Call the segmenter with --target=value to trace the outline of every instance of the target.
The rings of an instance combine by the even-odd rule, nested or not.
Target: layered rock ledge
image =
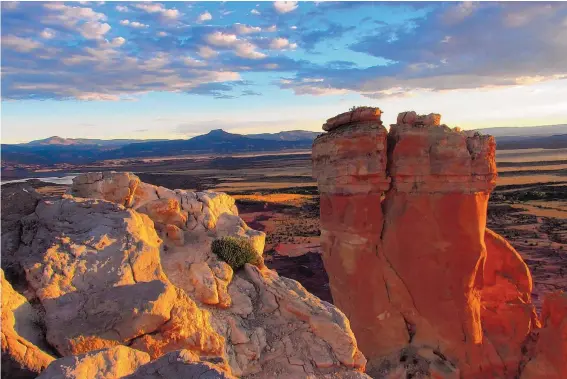
[[[486,228],[487,203],[497,175],[494,138],[442,125],[439,114],[418,115],[414,112],[402,112],[388,132],[380,120],[381,110],[365,108],[332,118],[322,127],[329,132],[319,136],[313,143],[313,172],[320,190],[321,240],[325,267],[328,273],[334,302],[349,318],[360,347],[368,359],[368,374],[373,377],[412,377],[421,375],[449,378],[494,378],[537,377],[533,356],[526,359],[526,352],[540,325],[530,298],[532,283],[529,270],[517,252],[500,236]],[[562,372],[548,351],[538,353],[553,364],[555,372]],[[562,350],[567,342],[555,340],[556,349]],[[555,332],[563,327],[555,323]],[[361,112],[372,117],[360,117]]]
[[[35,377],[41,372],[41,379],[98,377],[111,378],[271,378],[275,377],[302,378],[364,378],[365,359],[359,350],[348,320],[340,310],[308,293],[298,282],[279,276],[261,263],[265,235],[248,227],[239,216],[233,198],[223,193],[172,190],[143,183],[133,173],[86,173],[76,178],[68,193],[61,198],[43,198],[25,185],[2,192],[2,222],[8,224],[10,260],[1,262],[26,298],[19,294],[4,279],[2,285],[2,371],[8,377]],[[211,252],[211,241],[224,236],[240,237],[250,240],[260,258],[257,266],[248,264],[237,272]],[[21,204],[9,206],[10,199],[21,199]],[[37,313],[38,321],[29,319]]]

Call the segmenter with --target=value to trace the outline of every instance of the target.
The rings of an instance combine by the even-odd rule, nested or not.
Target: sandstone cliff
[[[369,360],[367,373],[373,377],[399,377],[421,375],[452,378],[516,378],[526,366],[529,370],[543,360],[555,362],[550,351],[539,350],[539,357],[526,365],[525,344],[534,336],[539,324],[530,296],[532,285],[530,273],[520,256],[504,239],[486,228],[487,202],[496,178],[494,138],[441,125],[438,113],[420,116],[413,112],[403,112],[388,132],[380,120],[381,110],[368,108],[345,113],[328,120],[323,129],[329,132],[318,137],[313,144],[313,173],[318,182],[321,199],[321,238],[325,267],[328,273],[334,302],[349,318],[361,349]],[[565,346],[567,342],[555,340],[555,345]]]
[[[359,351],[347,318],[337,308],[314,297],[295,281],[281,277],[261,264],[236,271],[210,251],[212,240],[224,236],[237,236],[249,239],[261,257],[265,235],[249,228],[239,217],[233,199],[223,193],[172,190],[143,183],[134,175],[127,173],[89,173],[76,178],[68,194],[60,198],[33,199],[33,204],[18,214],[19,228],[11,229],[12,252],[11,269],[26,278],[19,285],[41,312],[45,338],[36,343],[20,333],[20,326],[27,322],[21,312],[10,312],[26,299],[13,306],[3,306],[2,329],[2,361],[15,363],[36,374],[56,358],[42,374],[41,379],[98,377],[111,378],[152,378],[158,372],[168,378],[229,378],[233,376],[255,378],[364,377],[365,358]],[[3,283],[2,298],[19,295]],[[44,344],[53,350],[54,357],[42,351],[39,344]],[[27,352],[20,353],[20,345],[27,347]]]

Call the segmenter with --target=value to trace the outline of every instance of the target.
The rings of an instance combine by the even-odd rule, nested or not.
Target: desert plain
[[[126,159],[99,162],[89,165],[69,165],[39,169],[29,172],[40,179],[31,180],[32,185],[42,194],[61,194],[66,191],[74,174],[92,171],[134,172],[144,182],[165,187],[192,190],[211,190],[225,192],[236,199],[240,216],[251,228],[266,232],[265,258],[267,266],[284,276],[297,280],[309,291],[323,300],[332,302],[327,276],[320,254],[319,231],[319,194],[312,173],[310,150],[217,156],[182,156],[162,158]],[[498,173],[497,186],[491,195],[488,210],[487,226],[507,239],[520,254],[530,269],[533,279],[532,301],[540,311],[544,294],[557,290],[567,291],[567,149],[533,149],[501,150],[497,149],[497,163]]]

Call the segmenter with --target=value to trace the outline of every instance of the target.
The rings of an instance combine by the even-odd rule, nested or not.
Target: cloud
[[[296,75],[279,84],[281,88],[290,89],[299,94],[327,94],[339,91],[357,93],[370,98],[378,98],[388,96],[402,96],[418,91],[442,91],[523,85],[529,83],[567,78],[567,28],[557,27],[567,15],[567,4],[498,3],[452,4],[439,4],[423,17],[414,19],[411,25],[405,24],[396,25],[388,24],[377,27],[374,32],[363,37],[349,47],[354,51],[375,56],[386,63],[368,67],[330,65],[306,66],[299,69]],[[319,36],[303,35],[302,44],[317,41]],[[320,82],[308,82],[315,78],[325,78]]]
[[[123,45],[126,41],[123,37],[117,37],[112,39],[111,44],[114,47],[118,47]]]
[[[134,5],[137,8],[151,14],[157,13],[162,17],[166,19],[176,19],[182,15],[177,9],[167,9],[163,4],[146,2],[148,3],[138,3]]]
[[[88,39],[99,39],[103,37],[111,28],[110,24],[105,23],[91,22],[90,21],[80,25],[78,28],[82,36]]]
[[[281,38],[276,38],[272,39],[269,45],[270,49],[277,50],[291,49],[292,50],[298,47],[296,43],[290,43],[288,39],[279,37]]]
[[[239,34],[247,34],[258,33],[262,31],[262,27],[253,27],[248,25],[237,23],[235,24],[234,25],[235,31]]]
[[[326,40],[337,39],[343,37],[347,33],[356,29],[356,27],[352,26],[344,26],[340,24],[336,23],[330,23],[326,29],[321,29],[310,32],[301,33],[298,38],[301,38],[301,47],[310,50],[314,49],[317,44],[321,42]]]
[[[183,61],[187,66],[194,67],[203,67],[207,65],[206,62],[201,61],[193,58],[191,57],[185,57],[184,59],[183,57]]]
[[[261,13],[256,9],[252,9],[250,13],[254,15],[260,15]]]
[[[234,34],[225,33],[217,31],[207,35],[205,38],[208,43],[214,46],[220,47],[229,48],[233,50],[237,56],[244,58],[255,59],[263,59],[267,55],[257,51],[257,46],[250,42],[240,39]]]
[[[209,59],[214,57],[218,55],[218,52],[208,46],[200,46],[198,49],[197,54],[203,58],[205,59]]]
[[[55,35],[55,31],[51,29],[47,28],[44,28],[40,34],[40,37],[44,39],[50,39],[54,37]]]
[[[1,4],[1,9],[6,10],[13,10],[18,8],[19,2],[20,1],[3,1]]]
[[[263,53],[256,51],[257,47],[253,44],[249,42],[241,42],[236,45],[235,49],[236,55],[244,58],[255,59],[262,59],[266,57],[267,55]]]
[[[124,20],[121,20],[120,23],[122,25],[140,29],[143,28],[147,28],[150,26],[136,21],[131,21],[127,19]]]
[[[402,96],[420,91],[446,91],[487,87],[528,85],[567,77],[567,3],[436,3],[400,5],[365,3],[324,2],[316,6],[296,7],[292,14],[284,17],[274,8],[265,6],[258,24],[244,18],[235,24],[236,13],[226,20],[216,20],[215,25],[196,24],[195,19],[200,12],[184,15],[166,3],[136,3],[96,4],[22,2],[9,11],[2,2],[2,93],[4,99],[124,99],[154,91],[195,93],[222,98],[248,96],[254,88],[243,89],[232,84],[245,76],[261,83],[267,79],[273,85],[303,95],[327,95],[358,94],[370,98]],[[394,22],[375,18],[369,7],[395,8],[399,15]],[[128,6],[128,20],[115,6]],[[145,29],[149,33],[136,33],[123,27]],[[286,76],[284,80],[273,81],[278,72]],[[212,14],[221,14],[225,8],[215,8]],[[347,10],[350,17],[342,17]],[[293,52],[299,45],[301,52]]]
[[[203,12],[205,13],[200,14],[197,20],[197,22],[201,23],[203,22],[212,20],[213,17],[212,16],[208,11]]]
[[[296,1],[276,1],[275,3],[274,1],[274,6],[275,10],[279,13],[288,13],[293,11],[298,8],[298,2]]]
[[[238,37],[234,34],[229,34],[217,31],[206,36],[206,41],[215,46],[222,46],[224,47],[231,46],[238,42]]]
[[[129,12],[129,8],[127,6],[119,5],[118,5],[114,8],[118,11],[121,12]]]
[[[30,38],[23,38],[13,35],[8,35],[6,36],[2,36],[1,40],[2,42],[2,48],[6,47],[13,50],[20,52],[28,52],[38,48],[42,45],[40,43]]]

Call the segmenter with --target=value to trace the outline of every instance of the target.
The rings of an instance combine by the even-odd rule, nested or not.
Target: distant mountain
[[[138,141],[121,145],[97,145],[76,143],[72,144],[57,144],[57,138],[52,144],[48,143],[10,145],[2,144],[2,166],[12,164],[39,164],[46,165],[60,163],[87,163],[107,159],[130,158],[157,157],[198,154],[226,154],[242,152],[257,152],[278,151],[294,149],[311,149],[312,139],[288,140],[253,138],[243,135],[229,133],[219,129],[203,135],[184,140]]]
[[[153,142],[142,142],[129,144],[108,152],[103,155],[105,159],[133,157],[166,156],[211,153],[259,152],[264,151],[276,151],[290,149],[298,149],[311,148],[312,140],[285,141],[269,139],[251,138],[249,136],[229,133],[221,129],[216,129],[204,135],[197,136],[187,140],[173,140]]]
[[[199,154],[226,154],[248,152],[272,152],[296,149],[310,149],[314,138],[320,133],[300,130],[286,132],[245,135],[229,133],[220,128],[203,135],[183,140],[126,140],[69,139],[58,137],[52,137],[23,144],[2,144],[1,149],[2,168],[19,164],[34,165],[48,165],[64,163],[83,164],[108,159],[158,157]],[[566,125],[555,125],[546,127],[506,128],[494,128],[480,129],[482,133],[496,135],[497,148],[501,150],[512,149],[541,148],[555,149],[567,147]],[[501,130],[521,134],[519,135],[502,135]],[[557,129],[564,133],[545,134]],[[520,133],[532,133],[524,135]]]
[[[259,139],[275,140],[288,141],[313,140],[323,132],[317,132],[298,130],[294,130],[290,131],[286,131],[275,133],[249,134],[245,137]]]
[[[122,146],[131,143],[145,141],[163,141],[161,140],[146,140],[124,139],[113,139],[109,140],[95,139],[82,139],[64,138],[58,136],[54,136],[44,139],[36,140],[24,143],[18,145],[35,146],[51,146],[55,145],[62,146],[76,146],[80,145],[95,146]]]
[[[492,135],[496,137],[509,136],[548,136],[566,134],[567,132],[567,124],[561,124],[557,125],[534,126],[528,127],[500,127],[477,129],[479,131],[484,134]]]

